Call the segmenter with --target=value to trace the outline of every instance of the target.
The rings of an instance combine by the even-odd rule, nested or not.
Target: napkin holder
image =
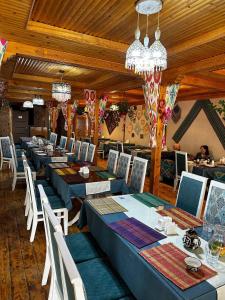
[[[164,230],[167,236],[168,235],[176,235],[177,233],[177,224],[176,226],[175,222],[168,222],[165,224],[165,228]]]
[[[87,167],[83,167],[82,169],[82,173],[85,174],[89,174],[89,168]]]
[[[200,247],[201,243],[201,241],[199,237],[198,236],[197,232],[193,229],[188,229],[190,230],[187,230],[183,238],[183,241],[184,247],[194,250]]]
[[[46,148],[47,151],[53,152],[53,145],[47,145]]]
[[[157,228],[159,228],[159,230],[164,230],[166,225],[167,224],[172,223],[172,219],[171,217],[163,216],[164,217],[160,217],[158,220],[158,223]]]

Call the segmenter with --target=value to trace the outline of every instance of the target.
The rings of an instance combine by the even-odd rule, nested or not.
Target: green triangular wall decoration
[[[211,103],[210,100],[197,100],[184,120],[173,136],[173,140],[177,143],[180,141],[183,136],[197,116],[201,110],[202,109],[203,109],[206,115],[208,120],[213,128],[224,149],[225,149],[225,127],[223,123],[217,113],[213,108]]]

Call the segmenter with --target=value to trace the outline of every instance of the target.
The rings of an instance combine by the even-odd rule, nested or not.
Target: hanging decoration
[[[59,107],[54,107],[54,105],[53,101],[49,101],[48,103],[47,101],[47,106],[49,111],[50,121],[50,127],[53,132],[55,132],[57,125],[57,121],[59,114]]]
[[[133,105],[129,107],[128,112],[128,116],[133,123],[135,123],[137,115],[137,107]]]
[[[167,67],[167,51],[160,41],[160,37],[161,33],[159,27],[159,13],[162,8],[162,0],[140,0],[136,2],[136,12],[138,13],[137,24],[137,28],[135,32],[135,39],[133,43],[128,47],[126,55],[125,68],[130,69],[137,73],[141,75],[148,75],[157,71],[164,71]],[[157,28],[155,32],[155,40],[152,45],[149,46],[148,25],[148,15],[158,13],[158,24]],[[143,45],[140,39],[141,34],[139,26],[139,14],[147,16],[146,23],[146,33]]]
[[[1,38],[0,41],[0,66],[5,52],[6,51],[6,47],[8,42],[4,39]]]
[[[61,107],[62,113],[64,117],[65,121],[64,127],[65,131],[68,131],[68,106],[67,108],[68,104],[68,101],[66,101],[61,103],[60,102],[59,107]]]
[[[99,138],[102,134],[102,124],[104,121],[104,117],[106,106],[108,100],[108,96],[105,96],[104,94],[104,96],[100,98],[99,103],[99,117],[98,132]]]
[[[120,120],[120,112],[118,111],[107,111],[104,117],[107,128],[110,135],[119,124]]]
[[[84,91],[84,95],[86,102],[86,106],[87,110],[91,123],[91,136],[95,135],[94,134],[95,115],[95,111],[96,95],[96,91],[94,90],[85,89]]]
[[[158,108],[158,104],[159,92],[161,80],[161,72],[155,72],[154,74],[146,75],[145,80],[145,84],[143,87],[145,103],[148,121],[149,128],[150,132],[150,145],[152,148],[156,147],[156,130],[157,126]]]
[[[59,73],[61,77],[61,81],[60,82],[56,82],[52,83],[52,98],[56,99],[59,102],[65,102],[71,99],[71,85],[68,83],[63,82],[64,70],[59,70]]]
[[[158,111],[162,120],[164,128],[163,129],[163,146],[167,145],[166,144],[166,129],[169,119],[171,118],[173,109],[176,99],[179,88],[179,84],[173,84],[168,86],[167,85],[166,91],[165,100],[160,100],[159,103],[159,107]]]

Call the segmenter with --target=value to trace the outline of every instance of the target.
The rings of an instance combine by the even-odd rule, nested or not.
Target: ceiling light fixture
[[[162,0],[140,0],[136,2],[136,10],[138,14],[137,24],[137,28],[135,32],[135,40],[130,46],[127,51],[126,55],[125,68],[133,70],[134,72],[142,75],[152,73],[157,70],[158,71],[164,71],[167,67],[167,52],[165,48],[160,41],[160,35],[161,33],[159,27],[159,12],[162,8]],[[155,40],[153,44],[149,47],[148,26],[148,15],[158,13],[158,24],[157,29],[155,33]],[[144,45],[141,43],[140,38],[141,33],[139,27],[139,14],[143,14],[147,16],[146,29],[146,34],[144,40]]]
[[[30,101],[26,101],[23,103],[23,107],[26,108],[33,108],[33,103]]]
[[[44,105],[44,99],[39,96],[35,96],[32,101],[33,103],[33,105],[41,105],[39,106]]]
[[[71,99],[71,85],[62,81],[63,79],[64,72],[65,71],[61,70],[59,72],[61,75],[61,82],[56,82],[52,84],[52,98],[53,98],[59,102],[65,102]]]

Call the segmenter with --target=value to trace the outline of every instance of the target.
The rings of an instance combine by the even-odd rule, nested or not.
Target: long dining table
[[[110,173],[106,170],[101,169],[93,164],[86,162],[81,162],[68,162],[66,167],[58,169],[54,167],[54,164],[49,164],[47,168],[47,175],[50,179],[51,183],[61,197],[64,202],[66,207],[70,210],[73,206],[72,199],[78,197],[86,197],[87,193],[87,189],[93,187],[92,194],[96,194],[100,191],[102,186],[105,185],[107,191],[114,193],[118,193],[127,194],[129,191],[128,187],[124,179]],[[89,167],[89,174],[82,174],[79,170],[83,167]]]
[[[183,246],[182,237],[184,236],[185,230],[178,228],[177,235],[167,236],[163,239],[141,249],[138,248],[111,228],[110,223],[130,218],[134,218],[152,228],[156,228],[159,216],[157,212],[157,205],[163,205],[162,200],[150,194],[144,196],[146,201],[140,201],[136,195],[128,195],[116,196],[112,197],[116,202],[124,207],[128,211],[102,215],[92,206],[89,200],[85,200],[82,207],[79,222],[80,229],[87,224],[89,229],[101,248],[106,254],[112,265],[120,275],[126,283],[137,300],[195,300],[225,300],[225,262],[219,261],[219,267],[216,271],[218,274],[212,277],[184,290],[181,289],[171,281],[165,277],[154,267],[150,264],[140,255],[140,251],[148,249],[152,249],[157,246],[172,243],[184,252],[189,256],[201,256],[201,261],[206,265],[204,252],[200,255],[189,251]],[[170,204],[163,203],[166,210],[173,207]],[[201,243],[203,249],[205,247],[206,241],[201,238]],[[199,227],[197,232],[201,233],[201,227]],[[154,205],[148,205],[148,203],[154,203]],[[157,204],[157,198],[160,202]]]

